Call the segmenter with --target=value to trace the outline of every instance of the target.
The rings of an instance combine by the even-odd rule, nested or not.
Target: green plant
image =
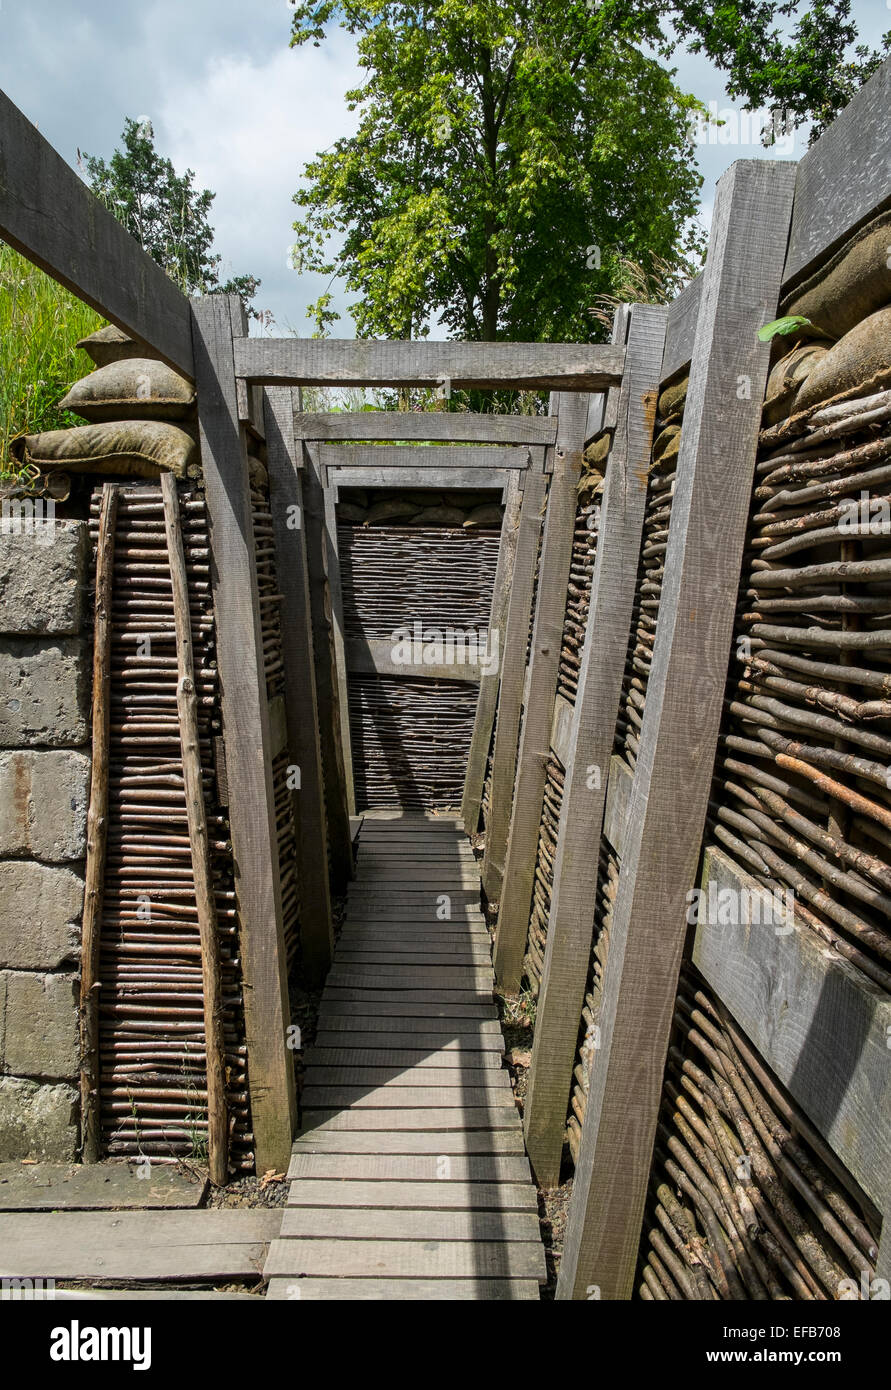
[[[77,340],[95,331],[105,322],[96,312],[7,245],[0,242],[0,482],[22,477],[17,464],[9,459],[9,445],[18,435],[82,424],[76,415],[58,409],[58,402],[73,382],[93,368],[88,356],[74,346]]]

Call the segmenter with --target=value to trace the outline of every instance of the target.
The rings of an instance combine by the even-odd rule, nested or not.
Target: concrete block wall
[[[0,526],[0,1160],[28,1158],[74,1159],[79,1145],[77,999],[90,760],[89,754],[90,648],[84,632],[90,545],[85,521],[30,522],[6,518]]]

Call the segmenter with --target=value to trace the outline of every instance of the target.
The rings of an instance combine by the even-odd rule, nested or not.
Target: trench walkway
[[[307,1053],[300,1128],[288,1176],[292,1180],[280,1238],[273,1243],[265,1267],[270,1297],[329,1299],[537,1299],[546,1275],[534,1189],[508,1073],[502,1066],[503,1041],[493,997],[490,940],[479,904],[479,870],[459,819],[382,812],[365,814],[360,834],[356,877],[350,888],[346,919],[323,995],[316,1043]]]

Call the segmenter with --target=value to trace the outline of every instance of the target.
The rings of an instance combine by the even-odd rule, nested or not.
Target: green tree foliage
[[[832,118],[881,59],[861,47],[849,54],[856,37],[848,0],[730,0],[717,4],[694,0],[363,0],[297,0],[291,43],[320,43],[334,20],[356,36],[365,80],[347,99],[361,117],[356,135],[341,139],[306,166],[292,257],[295,268],[342,278],[359,299],[351,308],[360,336],[410,337],[424,334],[432,317],[460,339],[555,340],[599,336],[604,327],[590,306],[618,295],[631,274],[648,298],[665,299],[688,277],[702,246],[692,223],[699,187],[689,123],[702,104],[677,88],[669,62],[679,43],[704,53],[727,74],[728,91],[754,108],[783,107],[793,125],[813,117],[819,126]],[[321,333],[336,319],[329,288],[309,311]]]
[[[151,122],[126,119],[122,139],[122,148],[116,149],[109,161],[78,151],[78,158],[93,191],[155,261],[171,276],[186,294],[239,293],[247,306],[254,298],[262,282],[253,275],[241,275],[220,283],[221,256],[213,252],[214,231],[208,219],[215,193],[196,189],[192,169],[178,176],[171,161],[157,153]],[[248,308],[253,317],[263,318],[258,311]]]

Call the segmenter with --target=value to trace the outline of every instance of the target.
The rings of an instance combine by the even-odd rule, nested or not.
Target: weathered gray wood
[[[250,1277],[260,1274],[268,1245],[278,1234],[282,1213],[270,1210],[203,1210],[166,1211],[17,1213],[0,1215],[0,1276],[61,1279],[180,1280]]]
[[[333,932],[329,882],[327,868],[329,827],[326,819],[322,767],[320,727],[301,475],[294,464],[299,446],[293,435],[294,410],[291,390],[272,387],[263,394],[271,511],[273,519],[285,679],[285,711],[290,761],[299,768],[299,789],[291,794],[297,833],[297,864],[300,889],[300,936],[303,967],[310,983],[322,980],[333,955]],[[348,820],[335,814],[331,818],[330,833],[341,838],[338,854],[343,861],[351,858]]]
[[[618,423],[607,465],[592,588],[568,750],[555,858],[547,937],[536,1018],[533,1052],[524,1108],[524,1125],[528,1151],[540,1183],[547,1188],[558,1184],[566,1117],[591,948],[601,832],[609,769],[629,639],[665,332],[666,310],[656,306],[634,305],[628,317],[626,365],[618,408]],[[502,952],[504,987],[513,991],[519,986],[530,903],[514,940],[520,942],[520,953]]]
[[[281,1238],[324,1239],[456,1241],[539,1241],[539,1226],[537,1213],[521,1213],[441,1210],[437,1211],[407,1209],[394,1211],[375,1209],[354,1211],[325,1207],[294,1207],[283,1212]]]
[[[593,391],[607,388],[620,378],[623,367],[622,350],[602,345],[560,343],[534,344],[503,342],[372,341],[253,338],[242,337],[235,343],[236,374],[254,382],[302,385],[387,387],[392,386],[433,388],[447,384],[454,389],[524,389]]]
[[[524,1155],[524,1149],[521,1130],[517,1127],[509,1131],[460,1131],[446,1134],[417,1132],[387,1134],[380,1131],[326,1132],[318,1136],[313,1133],[295,1139],[294,1153],[329,1154],[378,1154],[415,1155],[434,1154],[438,1156],[457,1154]]]
[[[795,198],[787,255],[783,275],[785,288],[808,273],[859,226],[891,201],[891,137],[887,115],[891,105],[891,61],[887,59],[798,164]]]
[[[775,316],[791,209],[795,167],[769,161],[738,161],[719,182],[704,280],[670,525],[663,590],[603,988],[600,1046],[592,1072],[558,1287],[561,1298],[584,1298],[589,1285],[597,1285],[605,1299],[628,1298],[631,1292],[683,942],[687,894],[695,878],[719,728],[769,352],[757,337],[758,327]]]
[[[399,639],[386,638],[353,638],[345,640],[344,653],[346,672],[396,675],[414,679],[449,680],[479,684],[481,677],[481,668],[478,662],[469,660],[454,662],[404,662],[393,655]],[[458,646],[461,655],[466,656],[465,646]]]
[[[0,1163],[0,1211],[98,1210],[112,1208],[191,1208],[200,1206],[207,1188],[207,1179],[164,1165],[152,1165],[149,1177],[142,1177],[128,1164],[69,1164],[42,1162],[28,1165],[17,1161]],[[450,1056],[459,1054],[434,1054]]]
[[[354,1179],[339,1177],[327,1179],[302,1177],[290,1187],[288,1207],[330,1205],[351,1209],[375,1208],[443,1210],[486,1209],[510,1211],[535,1211],[537,1206],[535,1190],[529,1180],[528,1163],[523,1177],[516,1181],[476,1178],[470,1180],[458,1176],[457,1160],[450,1156],[449,1165],[437,1165],[435,1172],[444,1175],[427,1181],[416,1179],[369,1180],[360,1176]],[[483,1173],[485,1169],[475,1168],[470,1171]],[[475,1156],[473,1163],[484,1161]],[[429,1162],[436,1163],[432,1154]]]
[[[337,1130],[381,1130],[390,1132],[416,1130],[428,1132],[437,1131],[490,1130],[503,1129],[513,1131],[517,1125],[516,1112],[507,1107],[467,1106],[452,1108],[444,1107],[347,1110],[342,1109],[306,1110],[303,1116],[305,1123],[319,1129],[326,1128]]]
[[[544,1253],[540,1241],[471,1242],[467,1241],[304,1239],[293,1238],[278,1240],[270,1251],[264,1271],[268,1277],[283,1274],[327,1276],[452,1278],[468,1276],[538,1278],[544,1284],[546,1277]]]
[[[516,953],[522,958],[532,886],[556,690],[577,504],[577,485],[580,480],[587,419],[587,399],[562,394],[556,403],[559,425],[539,566],[534,625],[526,682],[526,700],[515,782],[492,787],[493,818],[497,810],[500,839],[494,847],[496,874],[484,882],[488,896],[500,898],[494,960],[496,976],[503,989],[505,978],[518,981]],[[489,892],[490,882],[499,892]],[[500,729],[500,707],[496,729]]]
[[[528,477],[523,493],[500,655],[500,672],[492,765],[490,807],[486,830],[482,880],[490,901],[497,899],[500,892],[510,813],[511,794],[515,778],[522,711],[523,683],[539,541],[548,483],[545,475],[533,474]]]
[[[482,675],[466,769],[461,811],[463,823],[475,831],[478,825],[488,756],[492,738],[501,672],[496,669]],[[503,652],[507,629],[507,616],[513,582],[522,500],[518,474],[514,471],[509,475],[490,611],[489,632],[497,635],[499,653]],[[557,421],[553,419],[554,433]]]
[[[168,363],[189,377],[194,375],[190,310],[188,301],[168,275],[152,260],[8,97],[0,91],[0,237],[130,335],[143,342]]]
[[[282,1278],[271,1278],[267,1293],[267,1298],[310,1301],[323,1300],[346,1301],[495,1301],[540,1300],[538,1280],[473,1278],[461,1279],[394,1278]]]
[[[320,463],[325,469],[350,468],[373,468],[407,466],[418,469],[433,469],[447,480],[452,469],[461,470],[469,467],[488,470],[524,470],[530,467],[534,452],[527,446],[508,447],[436,444],[424,445],[410,445],[327,443],[316,444]]]
[[[482,1069],[502,1069],[500,1045],[470,1053],[455,1048],[439,1050],[415,1049],[389,1047],[369,1048],[356,1042],[357,1035],[334,1046],[324,1046],[315,1041],[310,1054],[311,1066],[328,1077],[333,1069],[360,1069],[367,1074],[359,1078],[360,1082],[371,1080],[379,1081],[400,1076],[416,1077],[418,1073],[449,1073],[455,1082],[456,1074],[471,1075]],[[4,1197],[0,1191],[0,1202]]]
[[[355,815],[356,809],[349,709],[342,580],[339,553],[335,498],[333,488],[325,483],[323,489],[325,541],[327,556],[327,572],[333,643],[334,672],[337,689],[337,705],[339,712],[339,733],[348,815]],[[314,454],[321,446],[311,445],[310,449]],[[327,478],[322,466],[322,478]]]
[[[505,1108],[509,1109],[511,1117],[515,1117],[516,1107],[510,1090],[505,1094],[500,1086],[493,1085],[482,1087],[465,1086],[462,1078],[462,1085],[447,1087],[400,1087],[387,1084],[378,1088],[354,1087],[306,1086],[301,1099],[308,1109],[344,1109],[352,1112],[389,1110],[413,1112],[418,1109],[461,1112],[466,1108],[480,1108],[491,1107],[493,1115]]]
[[[510,1096],[513,1103],[510,1081],[506,1069],[470,1067],[465,1058],[465,1065],[459,1074],[454,1066],[445,1068],[404,1066],[399,1068],[365,1066],[360,1062],[347,1065],[325,1065],[314,1048],[309,1060],[311,1081],[318,1086],[344,1088],[368,1088],[369,1096],[376,1090],[405,1088],[444,1087],[450,1089],[460,1089],[465,1086],[504,1091]]]
[[[627,763],[615,754],[610,762],[603,832],[621,861],[623,855],[627,820],[633,782],[633,775]]]
[[[692,356],[702,289],[702,275],[700,274],[684,288],[669,306],[662,368],[660,378],[662,384],[668,383],[671,378],[683,372],[689,365]]]
[[[473,443],[547,445],[555,443],[557,423],[554,417],[516,416],[437,411],[405,412],[366,411],[351,413],[305,413],[295,419],[300,438],[327,441],[350,440],[436,440]]]
[[[318,463],[310,445],[302,444],[305,539],[310,590],[310,602],[325,803],[330,844],[332,888],[341,890],[353,872],[353,854],[351,842],[341,728],[348,720],[348,711],[340,707],[334,660],[334,640],[329,581],[331,560],[330,539],[326,524],[325,498]]]
[[[253,537],[247,457],[238,419],[232,352],[232,331],[244,327],[244,312],[238,297],[217,295],[193,301],[194,354],[201,450],[213,554],[212,576],[227,772],[230,786],[239,789],[229,808],[239,918],[250,1095],[257,1160],[262,1169],[282,1166],[287,1159],[296,1116],[293,1059],[285,1044],[289,1012],[280,879],[270,751],[270,736]]]
[[[887,1043],[891,1033],[891,999],[862,973],[833,953],[807,927],[776,931],[776,923],[752,925],[751,896],[765,890],[715,846],[705,851],[701,884],[705,896],[696,933],[693,961],[760,1053],[876,1205],[881,1209],[891,1180],[891,1083]],[[716,893],[725,888],[732,890],[743,908],[740,921],[724,923],[707,921],[706,907],[710,883]]]
[[[485,1029],[491,1020],[498,1029],[496,1006],[489,1000],[467,1003],[462,1000],[434,1000],[403,995],[398,1000],[389,995],[380,996],[380,991],[362,993],[348,990],[346,998],[340,997],[340,992],[323,1000],[320,1009],[320,1020],[327,1020],[323,1026],[334,1027],[336,1018],[361,1019],[363,1031],[383,1022],[387,1031],[411,1030],[418,1020],[425,1031],[434,1030],[432,1020],[442,1021],[448,1020],[448,1029],[456,1034],[465,1032],[470,1033]]]
[[[342,489],[348,487],[365,489],[378,488],[402,488],[415,491],[426,488],[440,493],[444,487],[477,491],[491,488],[493,500],[499,500],[499,491],[504,500],[508,480],[516,475],[518,470],[505,471],[470,467],[450,469],[447,478],[441,478],[429,468],[416,468],[400,466],[355,468],[347,466],[340,466],[332,470],[329,476],[338,501]]]
[[[563,696],[558,694],[555,700],[554,713],[550,738],[550,749],[565,768],[573,717],[573,707]]]

